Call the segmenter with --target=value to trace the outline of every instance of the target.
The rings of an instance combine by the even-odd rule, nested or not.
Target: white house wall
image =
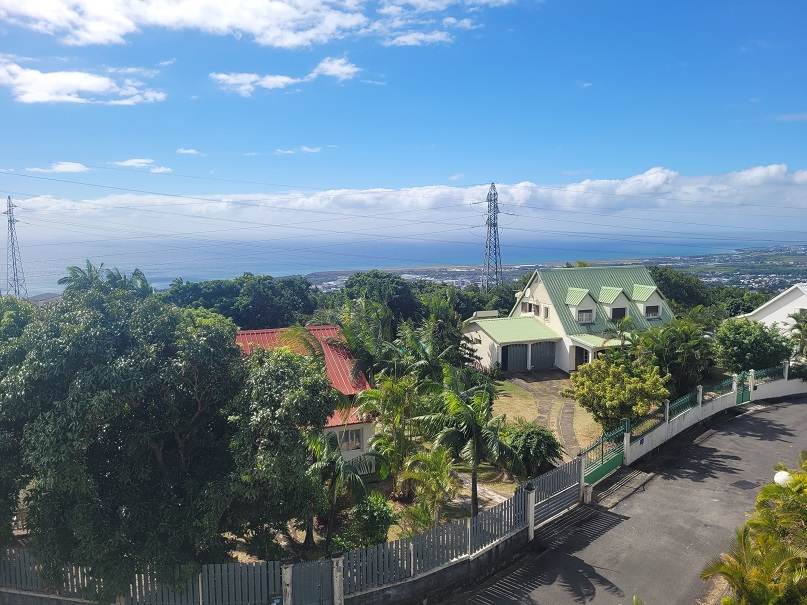
[[[778,300],[773,300],[768,304],[744,316],[748,318],[759,321],[769,326],[776,323],[783,332],[787,333],[793,322],[787,316],[793,313],[798,309],[807,309],[807,295],[799,288],[795,288],[788,292],[783,293]]]
[[[368,443],[370,439],[374,434],[374,428],[372,423],[357,423],[344,426],[331,427],[327,427],[322,431],[325,433],[336,433],[337,438],[342,430],[350,430],[361,429],[361,435],[362,441],[360,449],[343,451],[342,455],[345,460],[350,460],[359,456],[369,451]]]
[[[468,337],[474,339],[480,339],[479,344],[474,340],[472,347],[475,353],[480,359],[479,363],[483,368],[488,369],[492,368],[496,363],[500,362],[500,348],[494,340],[483,330],[477,324],[470,324],[467,328],[463,330],[463,334]]]

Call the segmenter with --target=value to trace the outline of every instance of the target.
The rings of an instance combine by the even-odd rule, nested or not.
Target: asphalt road
[[[697,577],[707,562],[729,547],[734,532],[752,509],[760,486],[773,480],[772,466],[779,461],[795,468],[801,451],[807,449],[807,399],[800,398],[774,404],[755,403],[744,414],[713,419],[711,425],[694,430],[669,442],[656,455],[631,467],[624,467],[599,486],[597,505],[581,507],[536,533],[536,550],[471,592],[459,595],[446,602],[452,605],[564,604],[587,603],[615,605],[631,603],[635,594],[647,605],[694,604],[715,589]]]

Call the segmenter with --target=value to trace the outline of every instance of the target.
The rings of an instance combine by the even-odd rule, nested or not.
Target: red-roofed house
[[[352,378],[353,358],[344,348],[332,344],[334,339],[342,340],[338,325],[326,325],[324,326],[305,326],[306,330],[315,337],[322,347],[327,375],[334,387],[347,396],[351,397],[370,388],[364,375]],[[368,451],[367,444],[374,432],[372,423],[364,421],[359,417],[356,408],[351,407],[349,414],[337,412],[327,420],[324,432],[337,432],[344,459],[352,458]],[[280,328],[261,330],[243,330],[238,332],[236,340],[247,353],[252,345],[267,349],[285,346],[300,354],[308,353],[304,346],[290,342],[285,342],[281,335],[289,329]]]

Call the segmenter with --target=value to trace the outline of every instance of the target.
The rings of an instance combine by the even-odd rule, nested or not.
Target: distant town
[[[600,261],[587,261],[583,259],[568,259],[568,263],[573,265],[579,260],[593,265],[666,265],[691,273],[708,283],[739,287],[755,290],[779,292],[798,282],[807,281],[807,245],[789,245],[740,249],[727,253],[692,256],[668,256]],[[409,280],[428,280],[465,287],[471,284],[480,284],[482,280],[482,265],[470,266],[420,267],[390,269],[386,270]],[[349,277],[358,271],[343,271],[317,272],[304,276],[314,285],[324,291],[332,291],[341,288]],[[512,281],[533,270],[562,266],[567,263],[546,263],[538,264],[503,265],[503,276],[506,281]]]

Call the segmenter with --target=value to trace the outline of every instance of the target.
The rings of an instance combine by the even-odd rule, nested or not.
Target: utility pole
[[[492,182],[487,196],[488,210],[488,216],[486,221],[487,229],[487,233],[482,284],[484,292],[488,292],[491,287],[498,288],[502,283],[502,271],[498,227],[498,216],[499,212],[498,203],[498,195],[494,184]]]
[[[5,213],[8,217],[7,265],[7,294],[12,294],[17,298],[28,298],[19,247],[16,235],[15,223],[17,222],[13,214],[14,205],[9,195],[7,201],[7,209]]]

